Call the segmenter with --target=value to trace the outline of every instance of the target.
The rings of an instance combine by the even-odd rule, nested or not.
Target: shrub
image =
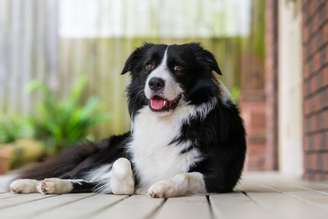
[[[33,134],[33,129],[27,119],[17,115],[15,116],[1,116],[0,119],[0,144],[3,143],[11,143],[17,140],[18,139],[31,137]]]
[[[30,120],[34,129],[35,138],[45,142],[45,144],[49,153],[56,153],[66,147],[68,147],[82,139],[87,138],[91,128],[107,120],[109,115],[106,113],[100,112],[98,98],[94,97],[90,97],[85,100],[83,99],[83,95],[86,85],[86,79],[82,79],[74,84],[67,97],[61,99],[56,96],[53,90],[52,90],[46,85],[38,81],[31,82],[28,87],[29,92],[41,92],[41,100],[33,116],[31,116]]]

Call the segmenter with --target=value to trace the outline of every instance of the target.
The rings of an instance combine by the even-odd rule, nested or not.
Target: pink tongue
[[[150,105],[151,103],[151,108],[155,110],[160,110],[164,108],[166,104],[166,101],[162,99],[151,99]]]

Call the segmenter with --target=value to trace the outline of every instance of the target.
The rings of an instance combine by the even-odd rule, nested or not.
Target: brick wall
[[[303,39],[303,75],[304,83],[303,87],[304,107],[304,166],[305,170],[304,177],[310,180],[328,180],[328,1],[324,0],[302,0],[302,15],[303,19],[302,23]]]
[[[248,145],[246,163],[246,170],[270,170],[272,169],[270,164],[268,164],[267,153],[266,128],[267,124],[266,115],[266,105],[265,82],[265,63],[265,57],[264,50],[259,49],[261,44],[264,43],[263,34],[265,25],[264,20],[265,13],[264,12],[265,2],[262,0],[252,0],[251,15],[251,26],[257,28],[252,28],[248,37],[243,40],[243,54],[241,58],[241,88],[240,105],[242,117],[243,117],[247,132],[247,143]]]
[[[250,55],[243,57],[243,69],[241,81],[242,86],[241,99],[240,103],[241,107],[242,115],[244,119],[248,136],[247,137],[248,149],[246,163],[246,170],[278,170],[278,162],[277,147],[278,133],[277,129],[278,121],[277,96],[278,58],[278,0],[267,0],[265,6],[266,13],[265,14],[265,63],[255,57]]]

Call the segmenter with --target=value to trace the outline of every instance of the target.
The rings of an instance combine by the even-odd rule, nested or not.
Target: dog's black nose
[[[158,91],[164,88],[165,85],[165,81],[163,79],[156,77],[152,78],[151,78],[148,83],[150,89],[154,91]]]

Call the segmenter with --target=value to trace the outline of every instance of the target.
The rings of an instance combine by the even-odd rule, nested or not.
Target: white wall
[[[62,37],[102,37],[151,37],[182,38],[189,37],[216,37],[245,35],[249,33],[251,0],[164,0],[127,0],[123,1],[117,0],[60,0],[60,33]]]
[[[302,119],[302,54],[301,48],[302,44],[301,37],[301,15],[299,12],[299,1],[283,0],[279,0],[279,61],[278,73],[279,81],[278,95],[279,133],[279,165],[281,173],[292,175],[301,175],[303,170]]]

